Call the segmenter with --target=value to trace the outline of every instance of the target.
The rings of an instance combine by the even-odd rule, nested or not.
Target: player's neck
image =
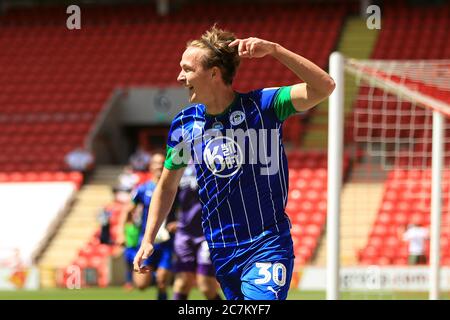
[[[235,98],[235,93],[231,86],[228,86],[222,90],[218,90],[214,92],[211,101],[206,104],[206,111],[208,115],[218,115],[222,113],[231,105]]]

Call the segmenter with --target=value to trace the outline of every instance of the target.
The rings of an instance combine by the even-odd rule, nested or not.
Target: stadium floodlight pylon
[[[430,276],[429,299],[439,299],[440,243],[442,206],[443,201],[442,186],[443,176],[450,177],[450,148],[444,146],[450,147],[450,138],[445,136],[446,125],[450,134],[450,60],[358,60],[345,57],[335,51],[330,57],[330,74],[336,82],[336,88],[329,100],[328,186],[327,253],[327,299],[339,299],[340,200],[342,177],[342,155],[344,147],[344,84],[344,71],[355,76],[358,94],[353,104],[351,126],[354,143],[365,143],[369,155],[381,157],[384,169],[431,170],[431,211]]]

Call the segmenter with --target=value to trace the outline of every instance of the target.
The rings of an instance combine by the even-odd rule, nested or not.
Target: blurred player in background
[[[124,230],[123,231],[124,238],[121,238],[118,243],[125,246],[124,257],[126,267],[125,282],[124,287],[126,290],[130,290],[134,287],[133,282],[133,260],[136,253],[139,247],[140,229],[140,217],[138,217],[136,210],[131,212],[126,212],[125,215],[126,215],[124,225],[120,230]]]
[[[177,196],[178,210],[177,228],[174,243],[174,247],[176,259],[174,269],[176,273],[173,291],[173,300],[187,300],[192,287],[197,283],[198,288],[208,300],[221,300],[218,290],[218,285],[215,276],[215,272],[210,258],[210,254],[208,245],[203,234],[201,217],[202,211],[202,207],[198,197],[198,187],[195,172],[195,166],[189,165],[186,169],[182,178]]]
[[[124,167],[123,172],[119,175],[118,180],[117,188],[125,192],[131,192],[134,188],[139,182],[139,176],[135,173],[133,172],[133,168],[128,165]],[[147,167],[148,169],[148,164]]]
[[[147,288],[152,282],[153,273],[156,272],[156,284],[158,288],[158,300],[167,300],[167,288],[171,279],[172,273],[173,239],[170,234],[174,232],[176,228],[175,215],[172,210],[172,214],[167,217],[155,238],[155,254],[149,258],[144,263],[144,272],[133,274],[133,282],[137,288],[143,290]],[[126,257],[127,261],[132,260],[143,239],[148,216],[149,208],[156,185],[161,176],[164,161],[164,157],[163,153],[155,152],[149,165],[149,170],[153,179],[138,186],[134,192],[132,198],[132,203],[123,211],[121,219],[120,230],[124,231],[127,219],[129,220],[135,210],[137,210],[138,206],[142,207],[142,212],[138,245],[133,249],[129,248],[126,252]],[[118,241],[123,245],[125,240],[122,233],[122,238]]]
[[[282,123],[288,116],[311,108],[328,97],[334,89],[334,81],[328,74],[313,63],[276,43],[257,38],[237,39],[232,33],[218,29],[214,26],[199,39],[189,42],[180,62],[181,70],[177,80],[188,88],[191,105],[181,111],[173,120],[169,134],[165,167],[160,180],[154,192],[146,233],[134,262],[134,270],[142,270],[142,262],[153,253],[156,234],[170,210],[176,194],[179,183],[190,157],[194,160],[199,188],[199,197],[203,206],[202,214],[204,234],[209,246],[217,278],[227,299],[282,300],[287,298],[294,262],[293,244],[290,232],[290,222],[285,210],[288,192],[288,165],[282,142]],[[287,67],[304,82],[279,88],[260,89],[245,93],[234,92],[232,82],[242,58],[262,58],[269,55]],[[242,150],[249,151],[251,156],[266,154],[253,162],[247,162]],[[240,144],[236,143],[234,135],[241,134],[240,130],[248,134]],[[271,150],[270,164],[276,168],[268,167],[268,150]]]

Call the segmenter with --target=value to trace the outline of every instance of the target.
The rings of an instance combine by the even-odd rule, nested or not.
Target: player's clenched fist
[[[255,58],[260,58],[265,56],[274,52],[277,44],[272,42],[257,38],[253,37],[243,39],[237,39],[231,42],[228,46],[233,47],[238,46],[238,53],[240,57]]]
[[[136,254],[133,263],[134,271],[137,272],[141,273],[145,273],[149,272],[149,268],[145,266],[142,266],[143,261],[144,261],[149,257],[150,257],[154,250],[153,245],[149,243],[142,243],[140,248]]]

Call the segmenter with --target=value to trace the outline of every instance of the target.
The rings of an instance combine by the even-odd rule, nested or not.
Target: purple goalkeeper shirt
[[[202,207],[198,197],[198,189],[194,166],[188,166],[185,171],[180,183],[177,199],[179,206],[179,214],[177,231],[190,236],[192,239],[199,238],[203,238],[197,240],[204,240],[204,235],[202,227]]]

